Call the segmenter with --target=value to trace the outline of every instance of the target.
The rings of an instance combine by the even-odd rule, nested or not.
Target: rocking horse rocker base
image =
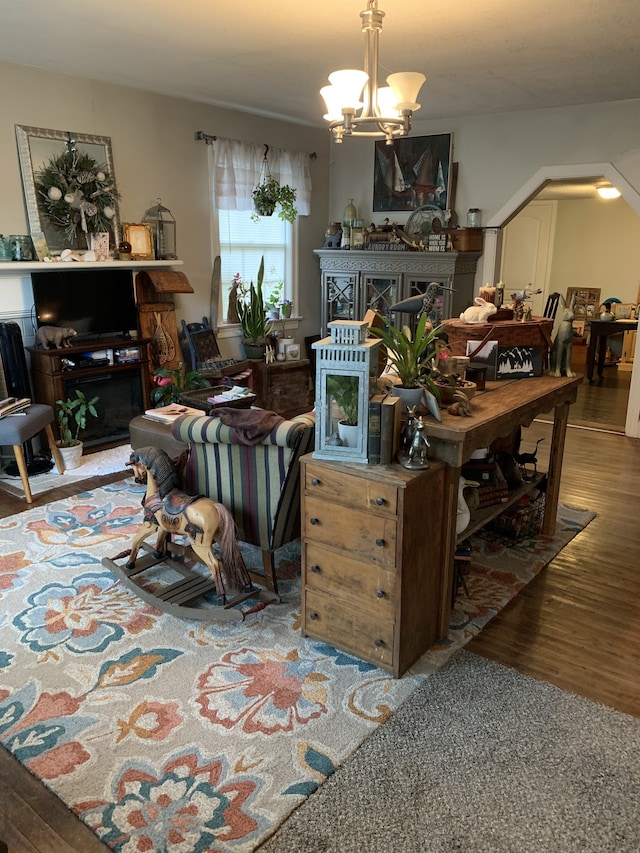
[[[264,609],[269,604],[278,602],[279,598],[271,592],[254,587],[250,590],[240,592],[230,591],[225,604],[214,604],[196,607],[191,605],[208,595],[217,593],[215,579],[206,576],[178,561],[173,557],[193,559],[194,555],[190,548],[176,543],[168,543],[168,555],[159,555],[151,544],[143,542],[141,549],[146,552],[137,558],[133,567],[128,567],[126,562],[119,564],[115,561],[130,557],[128,551],[111,558],[103,558],[102,564],[139,597],[149,604],[175,617],[205,621],[243,621],[248,614]],[[164,566],[181,575],[182,579],[155,590],[145,589],[135,578],[158,566]],[[240,608],[243,601],[258,600],[256,605],[244,611]]]
[[[223,505],[201,496],[191,497],[177,489],[178,478],[174,464],[165,452],[157,448],[145,447],[132,452],[128,465],[133,469],[136,482],[146,483],[143,523],[133,539],[130,550],[102,561],[127,586],[149,603],[176,616],[204,620],[243,621],[247,612],[256,612],[278,598],[254,587],[235,537],[235,524],[230,513]],[[135,576],[162,563],[181,575],[183,579],[152,592],[136,582]],[[210,571],[209,578],[173,560],[172,553],[203,563]],[[189,603],[213,593],[216,604],[204,607],[189,607]],[[185,535],[189,546],[177,544],[170,539],[173,534]],[[257,599],[256,605],[244,612],[238,606],[248,599]],[[156,546],[152,549],[144,540],[157,533]],[[233,594],[229,601],[222,569]],[[213,551],[214,542],[218,544],[220,559]],[[149,553],[138,559],[140,547]],[[124,566],[115,561],[126,557]]]

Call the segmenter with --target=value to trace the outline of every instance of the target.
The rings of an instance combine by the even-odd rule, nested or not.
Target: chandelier
[[[321,92],[326,104],[327,112],[324,116],[335,141],[340,144],[345,136],[384,137],[387,145],[391,145],[396,137],[406,136],[410,130],[412,113],[421,106],[415,101],[426,78],[424,74],[413,72],[397,72],[386,77],[387,87],[378,88],[378,69],[379,35],[385,13],[378,9],[378,0],[368,0],[367,9],[360,13],[365,40],[364,70],[347,69],[333,72],[328,78],[331,85],[322,88]]]

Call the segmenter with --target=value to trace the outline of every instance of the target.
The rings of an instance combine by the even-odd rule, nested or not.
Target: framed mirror
[[[58,253],[65,248],[86,249],[89,232],[109,231],[114,249],[121,240],[121,229],[117,201],[118,197],[110,137],[17,125],[15,127],[22,180],[30,233],[43,232],[50,251]],[[68,170],[62,174],[61,188],[52,185],[52,164],[61,164],[70,152],[77,152],[78,162],[90,166],[78,179]],[[49,193],[44,192],[49,183]]]

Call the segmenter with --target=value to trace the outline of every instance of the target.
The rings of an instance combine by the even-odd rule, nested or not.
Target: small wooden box
[[[453,229],[447,232],[454,251],[482,251],[483,247],[483,230],[479,228],[463,228],[459,229]]]

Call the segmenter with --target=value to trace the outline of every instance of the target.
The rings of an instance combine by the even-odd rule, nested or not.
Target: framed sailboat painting
[[[407,137],[394,140],[393,145],[386,145],[385,140],[375,141],[373,211],[413,211],[426,205],[433,205],[443,210],[449,209],[449,202],[452,167],[452,155],[453,137],[451,133],[417,137]]]

